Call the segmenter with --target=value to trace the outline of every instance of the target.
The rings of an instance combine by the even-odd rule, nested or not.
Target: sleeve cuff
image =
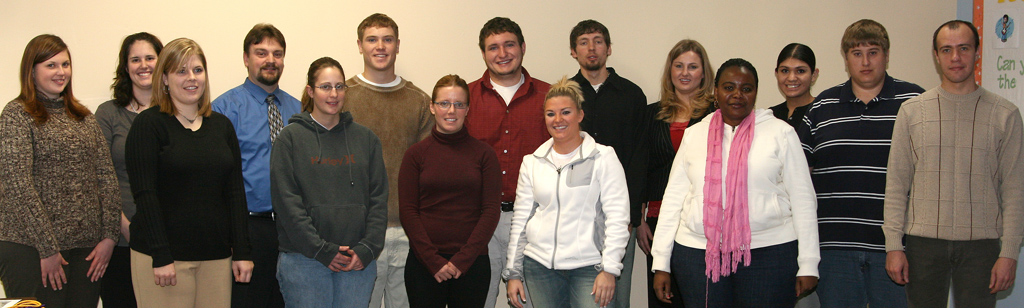
[[[1017,261],[1020,251],[1020,247],[1022,242],[1022,237],[1004,237],[1000,240],[1001,244],[1001,248],[999,257],[1009,258]]]
[[[886,231],[885,238],[885,248],[886,252],[893,251],[904,251],[903,239],[904,233],[892,234]]]

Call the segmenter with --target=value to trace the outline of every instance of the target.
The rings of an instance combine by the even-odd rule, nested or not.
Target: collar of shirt
[[[275,103],[279,105],[281,101],[280,98],[285,93],[279,87],[270,93],[266,92],[263,88],[257,85],[247,78],[246,78],[242,85],[244,90],[249,94],[257,101],[261,103],[265,103],[266,97],[272,93],[275,97]],[[288,120],[284,119],[286,121]]]
[[[879,93],[872,101],[889,100],[895,99],[896,93],[895,79],[886,73],[881,91]],[[852,80],[848,80],[842,87],[840,93],[840,102],[859,103],[863,103],[853,94]]]

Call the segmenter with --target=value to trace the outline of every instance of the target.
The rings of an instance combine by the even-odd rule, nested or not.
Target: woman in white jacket
[[[533,153],[524,157],[519,177],[508,251],[508,262],[502,278],[508,279],[507,291],[510,303],[519,308],[527,301],[523,287],[523,278],[530,287],[530,300],[534,307],[605,307],[614,295],[615,278],[622,270],[622,260],[628,239],[629,201],[624,172],[616,155],[611,147],[598,144],[586,133],[580,131],[579,125],[584,116],[582,108],[583,96],[578,84],[563,77],[546,95],[543,112],[547,129],[552,137]]]
[[[757,77],[755,68],[744,59],[730,59],[719,68],[715,82],[716,103],[720,109],[710,118],[687,129],[673,163],[652,248],[653,268],[656,273],[654,287],[660,299],[673,297],[669,285],[669,273],[675,274],[684,305],[688,307],[793,307],[798,296],[811,290],[817,283],[817,266],[819,260],[815,197],[807,165],[797,135],[787,123],[774,117],[770,110],[754,110],[757,91]]]

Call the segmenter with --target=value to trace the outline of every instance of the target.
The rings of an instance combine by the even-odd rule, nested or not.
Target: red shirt
[[[471,106],[467,115],[465,126],[470,135],[490,145],[496,151],[502,175],[502,202],[511,202],[515,200],[519,170],[524,156],[533,152],[550,137],[546,129],[543,116],[543,106],[544,98],[550,88],[549,84],[534,78],[523,67],[524,83],[517,91],[508,106],[492,86],[489,75],[489,71],[485,71],[481,78],[469,84],[469,102]]]

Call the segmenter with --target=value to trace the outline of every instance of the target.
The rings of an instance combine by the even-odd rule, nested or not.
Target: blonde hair
[[[178,38],[167,44],[160,53],[156,67],[154,70],[153,84],[157,86],[152,87],[152,100],[154,105],[159,106],[159,111],[172,115],[176,115],[177,111],[172,101],[166,86],[163,85],[166,74],[171,74],[176,69],[186,65],[185,61],[194,56],[200,60],[205,71],[207,65],[206,58],[200,46],[193,40],[186,38]],[[199,98],[198,115],[204,116],[208,116],[212,113],[208,72],[204,72],[207,76],[203,95]]]
[[[584,99],[580,85],[575,81],[568,79],[565,75],[557,82],[551,85],[550,89],[545,96],[545,102],[550,99],[556,97],[566,97],[572,100],[578,110],[582,110],[582,104]]]
[[[699,42],[689,39],[685,39],[678,42],[668,53],[661,82],[661,94],[660,98],[661,108],[655,117],[666,122],[672,122],[678,115],[687,115],[691,119],[698,118],[706,112],[714,100],[713,89],[714,72],[711,68],[709,58],[705,49]],[[675,87],[672,81],[671,70],[674,60],[681,55],[690,51],[695,53],[701,58],[702,64],[703,76],[697,89],[697,93],[693,100],[688,103],[680,101],[676,96]]]

